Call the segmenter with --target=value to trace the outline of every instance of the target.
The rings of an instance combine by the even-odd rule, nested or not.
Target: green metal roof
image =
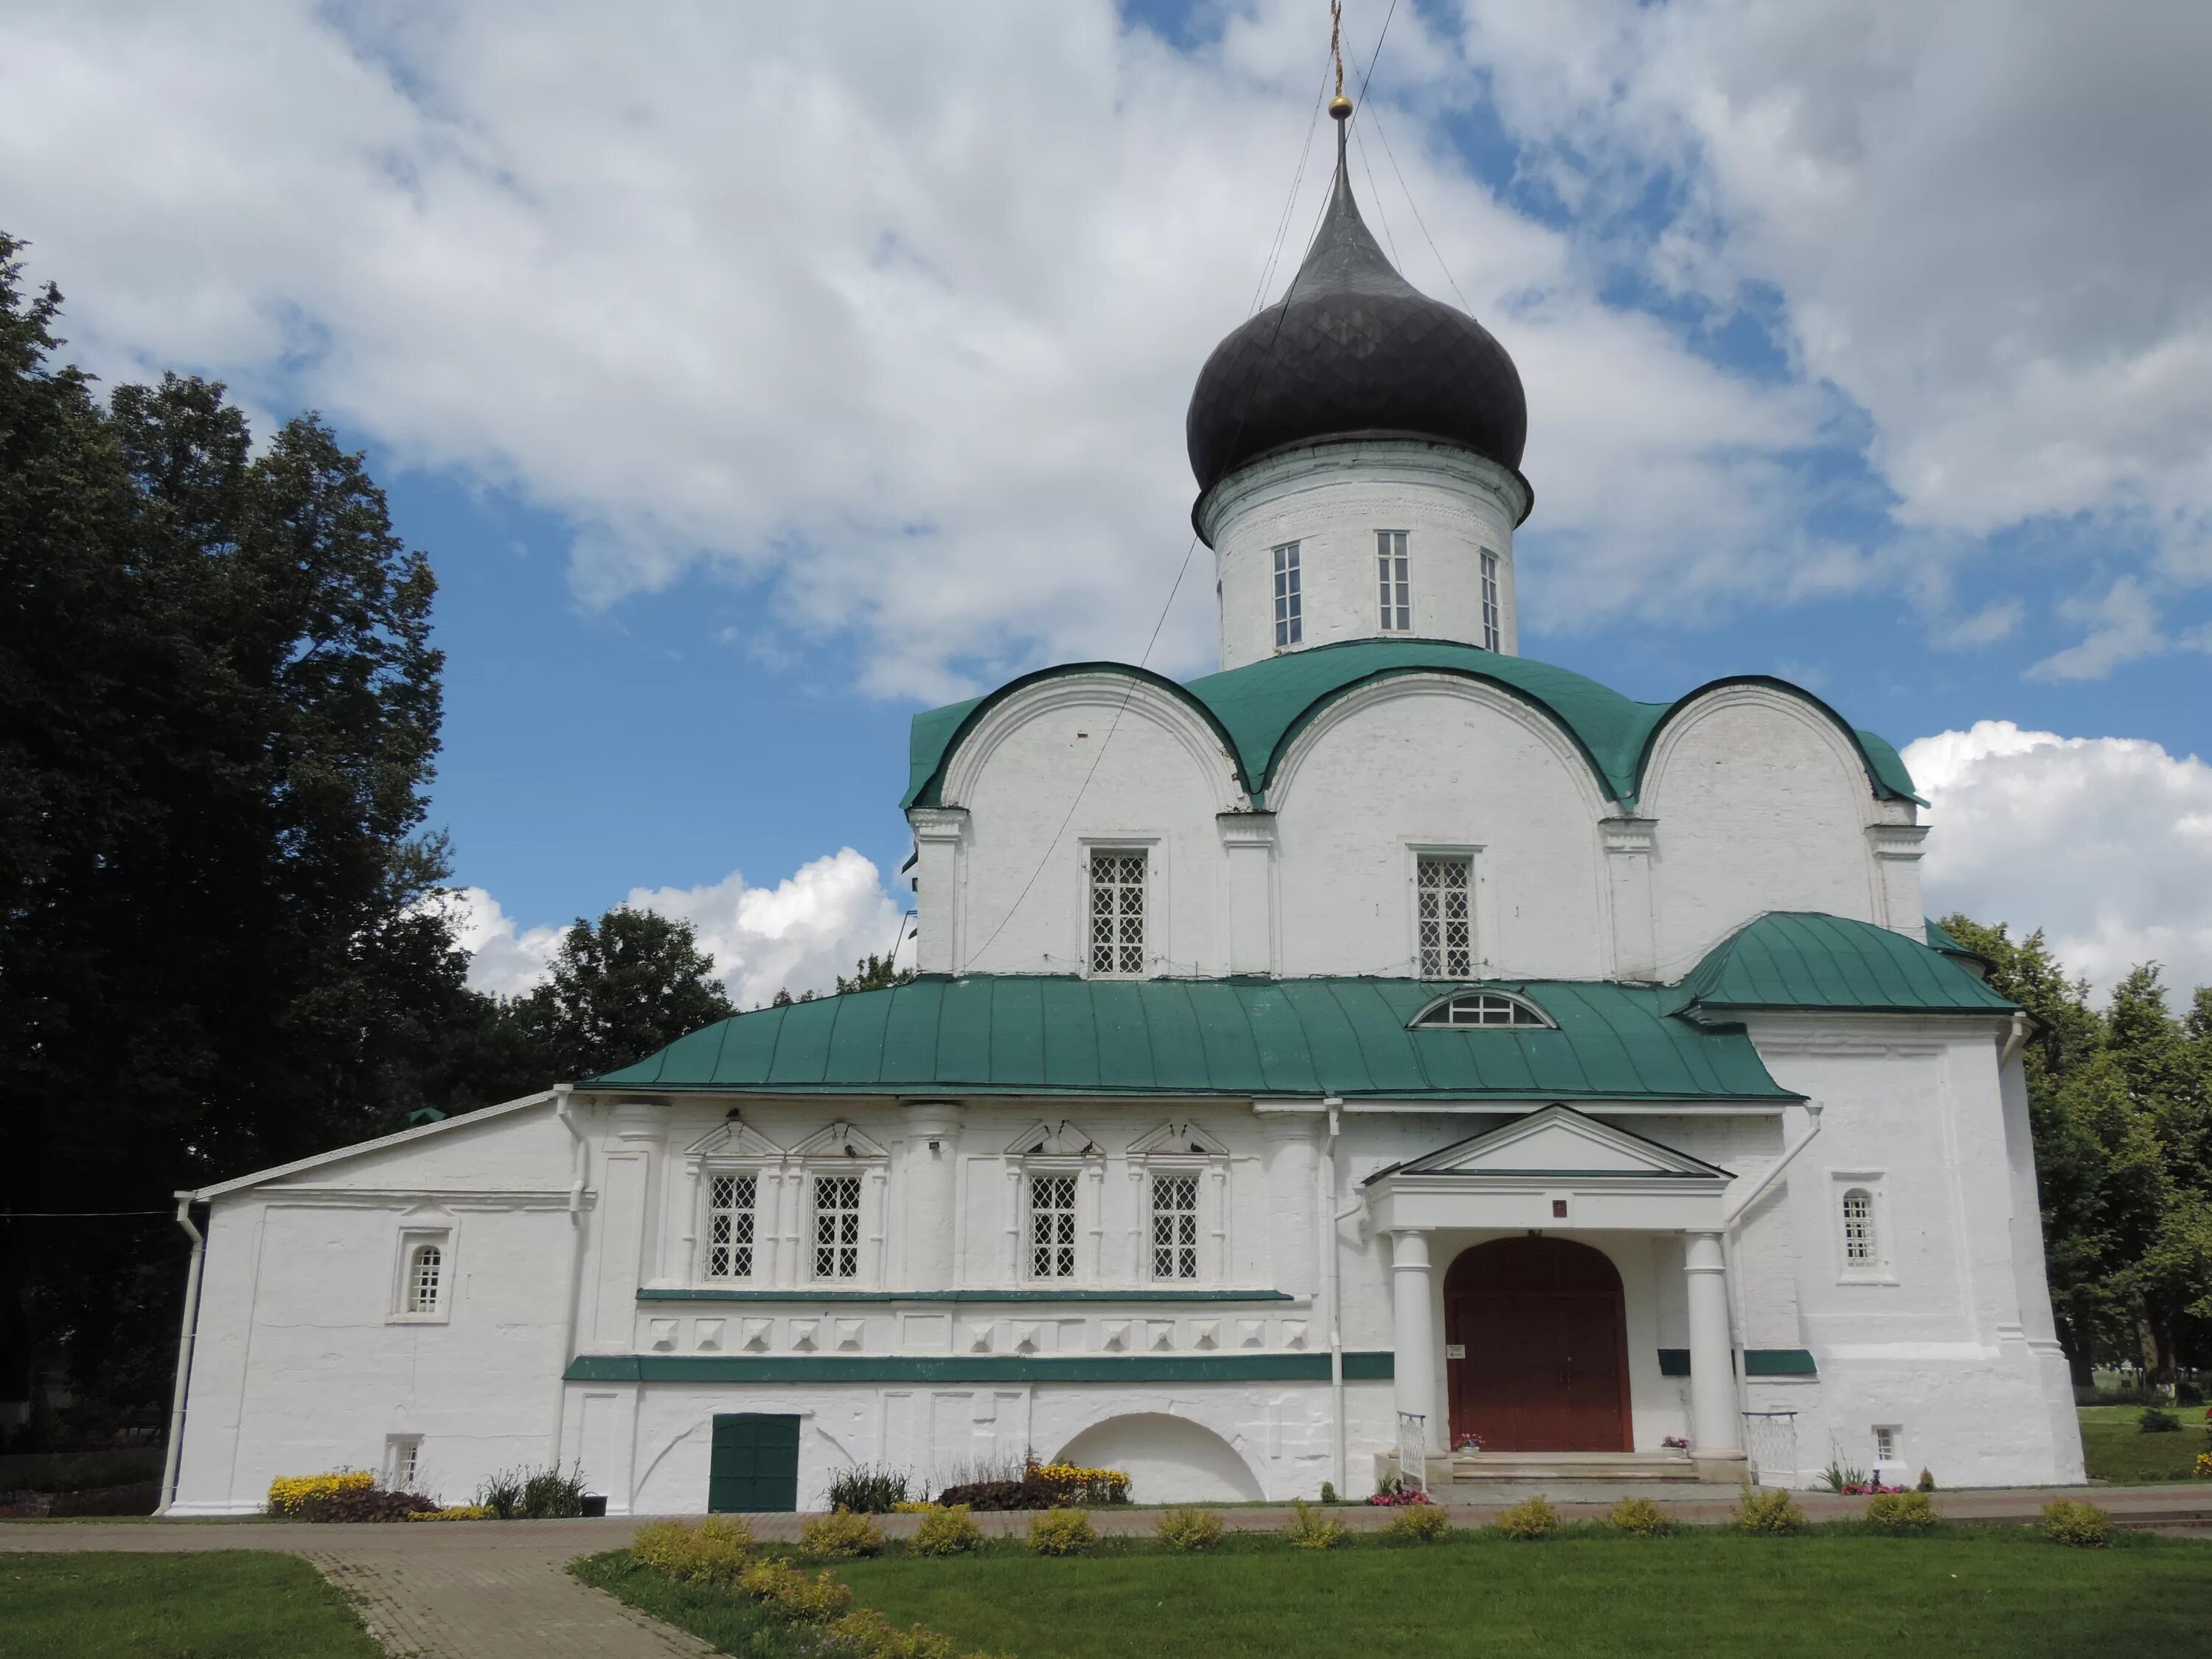
[[[2012,1012],[2016,1006],[1937,950],[1890,929],[1820,913],[1767,912],[1715,947],[1680,988],[1698,1009],[1805,1008],[1837,1011],[1987,1013]]]
[[[1711,681],[1670,703],[1634,702],[1573,671],[1455,642],[1428,640],[1352,641],[1285,653],[1181,685],[1142,668],[1100,661],[1039,670],[981,697],[916,714],[910,732],[910,780],[902,806],[939,805],[944,765],[962,737],[993,706],[1030,684],[1078,673],[1119,673],[1156,685],[1188,702],[1216,731],[1234,762],[1240,783],[1256,805],[1262,805],[1277,766],[1300,732],[1336,698],[1376,680],[1416,673],[1443,673],[1491,683],[1548,715],[1576,742],[1608,799],[1632,807],[1656,738],[1673,713],[1693,698],[1724,684],[1768,684],[1797,696],[1835,722],[1856,746],[1878,796],[1917,801],[1910,775],[1896,750],[1876,734],[1851,728],[1827,704],[1801,688],[1760,675]]]
[[[1057,976],[975,975],[922,977],[902,986],[754,1011],[709,1026],[635,1064],[587,1080],[586,1086],[766,1093],[1302,1097],[1625,1100],[1798,1099],[1773,1080],[1740,1028],[1705,1026],[1675,1016],[1686,1000],[1679,990],[1585,981],[1518,981],[1494,986],[1534,1000],[1559,1028],[1407,1029],[1446,987],[1416,980],[1352,978],[1108,981]]]

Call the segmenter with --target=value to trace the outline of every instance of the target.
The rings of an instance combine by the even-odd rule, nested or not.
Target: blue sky
[[[173,366],[225,377],[262,420],[312,404],[369,453],[401,532],[438,570],[448,721],[434,802],[498,986],[524,983],[554,926],[641,890],[698,921],[743,995],[812,981],[893,934],[908,836],[897,808],[911,712],[1050,659],[1139,652],[1188,544],[1182,405],[1204,350],[1247,314],[1322,85],[1326,8],[1302,3],[1128,8],[1072,3],[921,18],[860,6],[749,23],[688,15],[622,30],[589,8],[209,9],[192,27],[133,6],[0,22],[0,183],[37,275],[64,284],[75,352],[110,380]],[[2212,335],[2202,98],[2172,67],[2202,16],[2179,6],[2076,24],[1958,0],[1914,14],[1844,3],[1509,5],[1400,5],[1355,133],[1354,185],[1411,281],[1473,305],[1522,368],[1537,510],[1517,541],[1525,652],[1655,699],[1728,672],[1782,674],[1899,743],[1955,734],[1920,754],[1938,790],[1932,896],[2048,928],[2100,979],[2146,954],[2212,979],[2212,773],[2199,763],[2212,659]],[[1211,587],[1200,548],[1153,661],[1183,676],[1211,667]],[[1389,0],[1347,7],[1355,88]],[[1297,244],[1319,198],[1322,131],[1286,219]]]

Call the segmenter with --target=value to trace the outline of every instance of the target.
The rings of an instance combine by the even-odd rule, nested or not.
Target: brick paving
[[[279,1550],[305,1557],[356,1599],[370,1629],[397,1659],[650,1659],[711,1655],[714,1650],[578,1583],[563,1570],[572,1558],[626,1546],[639,1522],[635,1518],[592,1521],[335,1525],[222,1521],[0,1522],[0,1552]],[[1951,1520],[2027,1523],[2051,1498],[2068,1497],[2098,1504],[2124,1525],[2200,1538],[2212,1536],[2212,1486],[2189,1485],[1938,1492],[1935,1505]],[[1682,1522],[1723,1522],[1735,1496],[1733,1489],[1654,1486],[1648,1494]],[[1226,1525],[1238,1530],[1280,1528],[1291,1514],[1285,1506],[1215,1508]],[[1861,1514],[1865,1499],[1799,1492],[1799,1503],[1815,1520]],[[1102,1533],[1149,1532],[1156,1510],[1092,1511]],[[793,1542],[805,1516],[779,1515],[746,1517],[758,1537]],[[1517,1495],[1488,1492],[1470,1500],[1453,1494],[1453,1509],[1474,1524]],[[1332,1511],[1354,1529],[1369,1530],[1386,1523],[1390,1510],[1352,1504]],[[1027,1514],[978,1515],[988,1531],[1016,1534],[1028,1527]],[[1566,1519],[1601,1516],[1608,1504],[1556,1499]],[[918,1516],[881,1516],[886,1532],[902,1536],[918,1523]]]

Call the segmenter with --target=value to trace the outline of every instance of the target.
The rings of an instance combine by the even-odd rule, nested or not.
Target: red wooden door
[[[1631,1450],[1623,1294],[1619,1274],[1603,1253],[1572,1241],[1531,1236],[1498,1240],[1465,1251],[1454,1261],[1444,1279],[1446,1341],[1462,1347],[1466,1358],[1447,1361],[1454,1444],[1462,1432],[1475,1431],[1492,1450]]]

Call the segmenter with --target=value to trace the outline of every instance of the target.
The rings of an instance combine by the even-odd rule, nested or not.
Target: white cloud
[[[763,640],[854,629],[874,690],[944,696],[1042,659],[1139,650],[1189,538],[1181,415],[1205,352],[1243,317],[1320,88],[1322,37],[1310,4],[1263,0],[1235,9],[1219,44],[1178,53],[1097,0],[1036,4],[668,9],[493,1],[465,7],[334,8],[300,3],[18,7],[0,16],[0,196],[40,274],[64,282],[73,351],[110,379],[175,365],[228,376],[257,407],[311,404],[408,463],[455,468],[568,516],[574,591],[600,606],[702,568],[770,579]],[[1534,613],[1694,610],[1856,582],[1852,557],[1806,537],[1788,456],[1818,439],[1826,403],[1802,386],[1756,385],[1706,363],[1649,316],[1603,305],[1569,237],[1501,207],[1441,138],[1441,118],[1484,90],[1457,45],[1400,6],[1374,106],[1459,287],[1516,356],[1533,394]],[[1423,287],[1450,289],[1380,153],[1370,206]],[[1211,584],[1189,579],[1158,653],[1169,669],[1204,667],[1212,654]],[[1324,120],[1296,211],[1280,288],[1323,187]],[[1351,18],[1354,44],[1372,41],[1376,0]]]
[[[2029,678],[2049,681],[2100,679],[2116,666],[2159,653],[2168,646],[2159,629],[2157,610],[2140,583],[2134,576],[2121,576],[2101,599],[2078,598],[2063,602],[2059,610],[2069,620],[2088,626],[2089,631],[2081,641],[2039,661],[2026,671]]]
[[[2025,616],[2025,605],[2017,599],[2007,599],[1992,603],[1964,619],[1941,629],[1934,637],[1934,642],[1946,649],[1972,649],[1995,644],[2012,635]]]
[[[2042,927],[2060,958],[2103,991],[2140,961],[2161,961],[2179,1000],[2197,984],[2212,984],[2212,768],[2197,757],[2175,757],[2154,743],[2137,739],[2067,738],[1985,720],[1966,731],[1948,731],[1909,744],[1903,757],[1933,806],[1924,874],[1930,913],[1961,910],[1980,921],[2010,922],[2016,936]]]
[[[883,888],[874,863],[848,847],[810,862],[774,886],[754,886],[736,871],[719,882],[690,888],[632,889],[623,905],[690,921],[735,1002],[747,1008],[768,1002],[779,989],[829,991],[840,972],[849,972],[864,956],[896,950],[900,965],[912,965],[914,947],[902,939],[903,909]],[[544,978],[564,927],[548,924],[522,929],[482,887],[455,893],[457,933],[463,947],[473,953],[468,981],[477,990],[507,996],[520,995]]]

